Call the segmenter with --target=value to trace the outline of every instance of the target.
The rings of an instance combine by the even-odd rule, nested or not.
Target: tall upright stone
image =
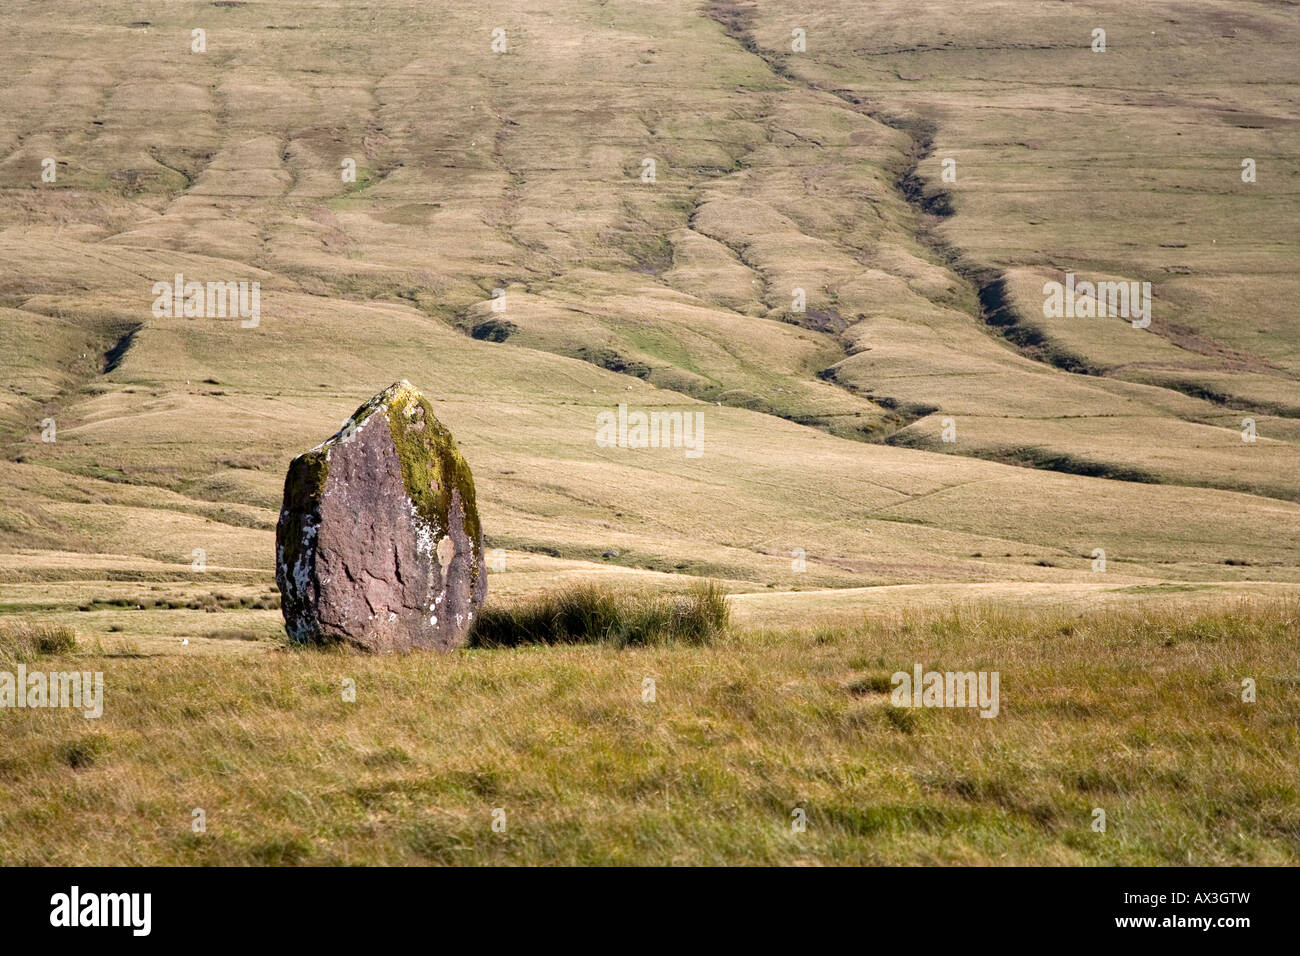
[[[277,531],[276,577],[288,634],[297,642],[338,643],[377,653],[404,652],[418,647],[448,652],[464,643],[488,587],[472,474],[448,430],[437,420],[428,401],[409,382],[401,381],[379,393],[359,408],[336,435],[294,459],[289,466]]]

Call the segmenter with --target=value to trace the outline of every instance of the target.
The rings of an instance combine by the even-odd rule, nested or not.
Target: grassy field
[[[0,708],[0,862],[1294,862],[1296,613],[1300,590],[1300,326],[1296,322],[1300,127],[1294,7],[1269,0],[1038,3],[1016,0],[551,0],[247,2],[14,0],[0,19],[0,655],[105,671],[104,717]],[[328,436],[363,400],[403,377],[426,393],[472,466],[489,554],[491,611],[517,639],[521,607],[567,588],[608,587],[639,609],[620,632],[652,645],[480,648],[437,659],[368,660],[286,651],[273,570],[274,532],[288,460]],[[880,675],[916,664],[1000,670],[1007,698],[1001,716],[890,708]],[[1042,286],[1067,275],[1152,283],[1151,322],[1044,316]],[[596,417],[620,406],[701,415],[702,451],[600,447]],[[260,319],[155,315],[153,288],[178,274],[196,282],[260,282]],[[727,596],[731,626],[706,646],[670,638],[673,602],[703,587]],[[1094,806],[1111,815],[1105,835],[1088,829]],[[1258,703],[1238,701],[1245,676],[1258,680]],[[204,837],[188,828],[195,807],[209,811]],[[505,835],[488,827],[494,807],[508,811]],[[807,832],[789,831],[796,806],[807,809]],[[657,703],[639,700],[646,676],[657,680]]]
[[[1300,753],[1300,604],[1293,598],[1198,606],[1176,591],[1171,601],[1089,614],[1065,609],[1009,610],[1000,604],[958,603],[934,612],[899,611],[790,631],[741,626],[707,646],[549,646],[380,659],[310,651],[265,651],[237,657],[83,653],[42,659],[41,667],[105,672],[104,716],[95,722],[67,712],[1,711],[0,803],[5,824],[0,863],[287,863],[1294,864],[1300,851],[1300,812],[1295,771]],[[928,669],[999,671],[1002,701],[995,720],[968,709],[903,709],[890,704],[890,676],[919,664]],[[1257,684],[1256,703],[1240,699],[1245,676]],[[1105,832],[1092,829],[1096,809],[1106,813]]]

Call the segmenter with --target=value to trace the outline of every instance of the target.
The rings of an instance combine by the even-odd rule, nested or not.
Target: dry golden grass
[[[6,752],[0,766],[0,863],[668,863],[1295,864],[1299,855],[1300,663],[1295,640],[1300,608],[1294,599],[1244,601],[1215,609],[1017,610],[972,603],[937,612],[896,611],[810,632],[741,630],[707,647],[554,646],[381,658],[291,650],[246,658],[108,655],[46,657],[45,667],[104,670],[106,690],[102,719],[51,711],[0,710]],[[997,670],[1001,679],[1001,712],[989,720],[970,710],[902,710],[889,704],[889,675],[918,663],[927,669]],[[1244,677],[1257,681],[1258,702],[1240,700]],[[1091,830],[1094,807],[1107,811],[1106,833]],[[797,807],[807,813],[806,833],[790,828]],[[195,809],[204,810],[206,832],[191,828]],[[505,832],[491,829],[497,809],[505,811]]]
[[[76,635],[72,628],[64,625],[17,620],[0,620],[0,661],[7,664],[24,662],[49,654],[69,653],[77,648]]]

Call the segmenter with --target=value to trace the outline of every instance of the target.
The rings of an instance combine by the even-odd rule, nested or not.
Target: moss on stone
[[[444,526],[451,512],[453,491],[458,492],[464,515],[462,530],[477,550],[482,546],[481,528],[477,512],[474,484],[469,467],[461,455],[450,432],[439,422],[427,400],[410,383],[402,382],[385,391],[390,431],[401,467],[404,484],[419,514],[444,534],[450,530]],[[479,571],[475,561],[473,573],[476,581]]]

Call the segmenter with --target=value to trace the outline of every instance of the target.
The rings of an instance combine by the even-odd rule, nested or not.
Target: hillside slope
[[[10,612],[76,616],[78,627],[106,639],[276,635],[271,543],[285,465],[380,388],[407,377],[432,398],[474,467],[489,545],[506,551],[493,590],[504,596],[599,572],[650,587],[680,587],[680,574],[716,576],[735,592],[931,584],[1059,584],[1065,596],[1172,581],[1224,584],[1300,582],[1300,396],[1294,316],[1296,179],[1295,18],[1273,3],[1093,5],[1027,13],[1023,4],[964,4],[959,43],[945,13],[917,17],[906,2],[789,4],[371,3],[71,4],[11,4],[3,15],[4,111],[0,121],[0,406],[0,600]],[[1042,282],[1070,271],[1153,282],[1153,322],[1039,319]],[[595,417],[620,405],[701,415],[702,450],[600,448]],[[259,318],[155,316],[155,284],[258,281]],[[1106,54],[1088,50],[1093,25],[1109,28]],[[1259,182],[1240,182],[1241,156],[1258,160]],[[956,158],[957,182],[942,183],[942,159]],[[807,31],[807,51],[789,50],[794,28]],[[1254,419],[1257,441],[1242,442],[1243,417]]]

